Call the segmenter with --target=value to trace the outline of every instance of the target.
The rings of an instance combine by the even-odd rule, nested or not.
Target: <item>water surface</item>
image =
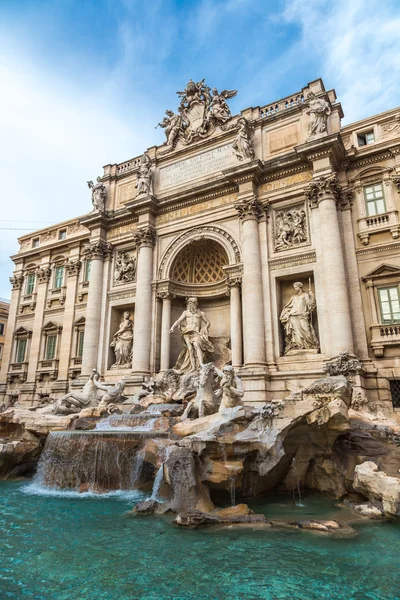
[[[180,529],[173,525],[168,517],[129,516],[128,512],[139,497],[139,493],[123,494],[114,493],[102,498],[93,495],[59,494],[41,495],[41,488],[26,483],[0,482],[0,599],[71,600],[251,600],[255,599],[276,600],[400,600],[400,528],[398,524],[370,522],[357,526],[357,535],[352,537],[333,537],[294,530],[258,529],[241,527],[211,528],[192,530]],[[317,494],[303,499],[304,507],[293,507],[290,498],[274,497],[253,502],[253,508],[274,519],[329,518],[339,515],[332,502]]]

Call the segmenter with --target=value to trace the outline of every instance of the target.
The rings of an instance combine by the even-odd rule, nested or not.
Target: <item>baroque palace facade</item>
[[[60,398],[72,386],[80,387],[95,367],[108,383],[124,378],[128,395],[140,389],[145,378],[178,365],[182,352],[182,330],[172,326],[185,309],[187,298],[197,298],[198,307],[206,317],[201,334],[207,341],[202,349],[215,363],[231,362],[243,380],[246,401],[252,403],[280,398],[322,376],[332,358],[339,357],[336,366],[356,357],[356,388],[360,398],[392,414],[399,401],[400,310],[399,305],[400,267],[400,109],[394,109],[341,128],[342,109],[333,90],[326,91],[320,78],[293,95],[263,107],[249,108],[232,117],[227,103],[237,92],[212,90],[203,82],[190,82],[180,96],[178,112],[167,111],[162,123],[167,142],[126,163],[106,165],[102,177],[88,183],[92,196],[93,210],[85,215],[19,238],[20,250],[13,258],[12,297],[1,371],[0,402],[30,404],[46,398]]]

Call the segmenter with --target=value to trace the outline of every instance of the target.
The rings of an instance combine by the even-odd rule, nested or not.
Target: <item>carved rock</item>
[[[370,501],[379,508],[381,507],[384,515],[389,516],[400,515],[400,479],[397,477],[391,477],[379,470],[378,466],[374,462],[368,461],[356,466],[354,477],[353,488],[357,491],[367,496]]]

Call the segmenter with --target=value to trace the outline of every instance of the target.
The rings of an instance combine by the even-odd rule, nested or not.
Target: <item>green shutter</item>
[[[27,340],[26,339],[22,339],[18,341],[17,346],[17,363],[21,363],[24,362],[26,349]]]
[[[90,260],[89,260],[86,261],[85,270],[85,281],[90,281],[91,262]]]
[[[28,275],[27,284],[27,288],[26,292],[28,296],[34,292],[35,279],[35,275],[34,274],[30,274]]]
[[[46,360],[52,360],[55,358],[55,354],[56,342],[57,336],[53,335],[49,336],[48,336],[47,340],[46,353]]]
[[[61,288],[63,283],[63,279],[64,267],[62,266],[58,266],[57,268],[56,266],[55,277],[55,288],[57,289]]]
[[[83,331],[80,331],[78,334],[77,356],[78,357],[82,357],[83,355],[84,334],[84,332]]]

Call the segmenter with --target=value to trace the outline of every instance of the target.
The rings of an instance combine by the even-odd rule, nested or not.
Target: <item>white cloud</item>
[[[399,102],[400,93],[400,16],[399,5],[397,1],[378,2],[374,0],[337,0],[330,2],[323,0],[288,0],[284,14],[285,21],[301,26],[302,34],[297,56],[305,58],[314,56],[322,71],[316,75],[321,75],[328,86],[335,87],[339,99],[342,103],[346,117],[345,122],[351,122],[397,106]]]

